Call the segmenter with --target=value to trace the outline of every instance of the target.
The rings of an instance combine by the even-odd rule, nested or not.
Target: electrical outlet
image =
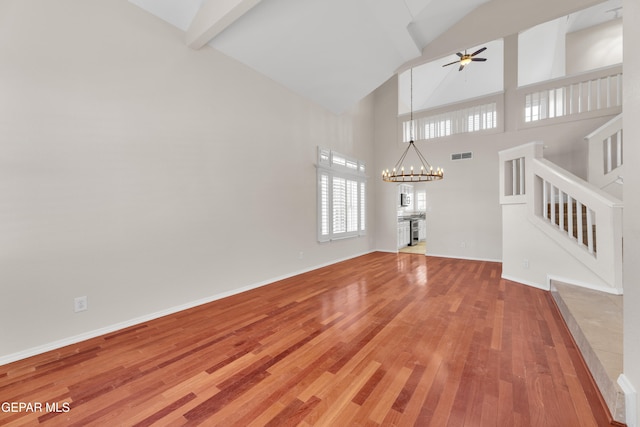
[[[466,243],[467,242],[463,241],[460,243],[460,247],[462,248],[466,248]]]
[[[529,261],[528,259],[524,259],[522,262],[522,267],[525,269],[529,269]]]
[[[82,297],[78,297],[74,298],[74,312],[78,312],[85,311],[88,309],[87,297],[85,296],[80,296]]]
[[[299,259],[303,259],[304,255],[303,251],[300,251],[298,255],[298,257]]]

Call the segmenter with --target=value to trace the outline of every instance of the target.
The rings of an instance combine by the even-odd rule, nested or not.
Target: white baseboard
[[[376,252],[391,253],[398,253],[398,252],[396,249],[395,251],[386,249],[376,249],[372,252]]]
[[[500,259],[481,258],[473,257],[468,257],[453,255],[437,254],[431,253],[427,253],[426,256],[445,258],[456,259],[468,260],[475,261],[492,262],[496,262],[500,263],[503,261]]]
[[[636,391],[632,384],[627,377],[622,373],[618,378],[617,383],[621,388],[625,396],[625,422],[628,427],[640,427],[638,424],[637,400],[637,396]]]
[[[548,286],[548,285],[536,283],[519,278],[503,274],[501,276],[502,280],[503,279],[519,283],[532,287],[548,291],[551,289]]]
[[[571,279],[553,275],[547,275],[547,283],[550,287],[552,281],[554,281],[572,285],[589,289],[611,294],[616,295],[622,295],[622,292],[620,290],[613,288],[604,286],[596,285],[590,283],[578,281]]]
[[[70,345],[146,322],[215,301],[224,298],[251,290],[282,280],[311,271],[354,258],[365,255],[372,252],[365,252],[340,259],[336,259],[332,261],[266,280],[207,297],[138,317],[90,331],[51,342],[6,355],[0,355],[0,366]]]

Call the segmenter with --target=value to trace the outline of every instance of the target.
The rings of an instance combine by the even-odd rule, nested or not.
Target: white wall
[[[373,97],[366,98],[352,111],[338,117],[208,47],[195,52],[184,45],[183,33],[124,0],[58,0],[8,0],[0,3],[0,262],[0,361],[27,354],[34,348],[202,300],[366,252],[372,248],[373,235],[320,245],[316,240],[316,145],[322,145],[373,164]],[[74,297],[88,295],[89,311],[73,313]],[[375,227],[373,216],[374,194],[368,194],[370,227]]]
[[[566,17],[562,17],[536,26],[520,33],[518,39],[519,50],[518,65],[518,85],[522,86],[565,76],[565,51]]]
[[[375,109],[374,124],[374,137],[375,167],[370,175],[374,185],[369,188],[374,188],[376,200],[375,215],[376,220],[375,237],[375,246],[377,250],[397,252],[397,184],[383,182],[381,176],[382,170],[390,167],[391,162],[395,163],[403,151],[398,136],[398,123],[395,119],[398,111],[398,76],[394,76],[373,92]]]
[[[627,166],[625,170],[624,183],[624,215],[623,219],[624,253],[625,260],[624,269],[624,365],[624,374],[635,389],[635,413],[631,419],[628,415],[626,422],[629,427],[640,427],[640,393],[640,332],[640,278],[640,202],[640,168]],[[640,36],[640,3],[636,0],[624,0],[624,86],[624,119],[625,159],[635,161],[640,159],[640,123],[637,119],[640,115],[640,58],[637,53]]]
[[[623,59],[623,30],[622,19],[617,19],[606,22],[602,24],[566,34],[566,67],[567,75],[570,75],[616,64],[622,63]]]
[[[600,290],[608,290],[612,287],[599,277],[572,255],[545,234],[530,221],[528,211],[529,207],[525,204],[502,205],[503,230],[518,230],[517,235],[509,235],[503,234],[503,266],[502,273],[503,277],[543,289],[549,290],[548,278]]]
[[[533,141],[543,141],[545,145],[544,157],[582,178],[586,179],[587,148],[582,138],[612,118],[608,116],[589,120],[581,120],[520,130],[515,129],[500,133],[459,134],[430,141],[417,141],[417,146],[432,165],[445,168],[444,180],[421,184],[426,191],[427,203],[427,254],[452,257],[496,260],[502,260],[502,218],[498,190],[498,151]],[[393,77],[375,92],[375,106],[376,112],[375,129],[376,171],[392,167],[396,163],[406,146],[399,141],[398,124],[395,107],[397,100],[397,80]],[[394,184],[383,183],[379,172],[375,178],[379,182],[376,188],[377,206],[376,248],[381,250],[396,251],[396,189]],[[473,152],[473,159],[452,161],[451,153]],[[517,111],[515,106],[507,105],[507,111]]]
[[[458,56],[454,54],[434,61],[419,65],[413,68],[413,94],[411,90],[411,70],[407,70],[399,74],[400,89],[398,114],[408,114],[411,110],[411,95],[413,95],[413,108],[414,112],[462,101],[503,91],[503,39],[498,39],[484,44],[468,48],[467,51],[470,55],[482,47],[488,48],[476,57],[488,59],[484,62],[469,63],[463,70],[459,72],[459,64],[454,64],[446,67],[442,65],[458,60]]]

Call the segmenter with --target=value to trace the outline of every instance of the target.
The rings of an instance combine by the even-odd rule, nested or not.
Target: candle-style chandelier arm
[[[383,181],[390,182],[421,182],[439,180],[444,178],[444,170],[438,167],[434,172],[433,168],[415,145],[414,141],[410,141],[408,145],[396,165],[392,170],[383,170],[382,175]],[[409,171],[405,171],[403,163],[410,148],[413,148],[421,164],[420,171],[415,171],[412,165]]]

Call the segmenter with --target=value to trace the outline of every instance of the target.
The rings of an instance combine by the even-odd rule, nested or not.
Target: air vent
[[[471,159],[472,157],[472,152],[466,152],[462,153],[459,153],[451,154],[451,160],[456,160]]]

